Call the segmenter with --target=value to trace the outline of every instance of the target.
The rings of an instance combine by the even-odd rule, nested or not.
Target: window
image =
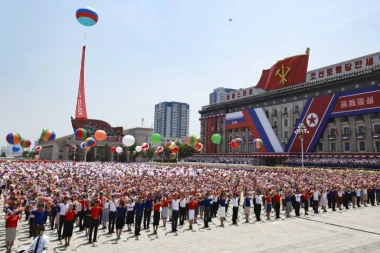
[[[277,128],[277,121],[273,121],[273,127],[276,128]]]
[[[321,143],[318,143],[318,151],[323,151],[323,143],[319,142]]]
[[[299,113],[299,107],[300,106],[296,105],[294,111],[294,113]]]
[[[277,116],[277,109],[274,109],[272,115],[273,116]]]
[[[297,126],[298,124],[299,118],[295,118],[294,125]]]
[[[288,119],[284,119],[284,127],[288,127]]]
[[[233,141],[232,140],[232,136],[230,134],[229,138],[229,142]]]
[[[365,142],[359,142],[359,151],[365,151],[366,147],[365,149]]]
[[[336,152],[336,143],[335,142],[331,142],[330,145],[330,151],[332,152]]]
[[[248,148],[249,146],[248,150],[249,148],[249,152],[252,152],[253,148],[253,145],[249,145]]]
[[[373,130],[374,130],[374,134],[380,134],[380,125],[374,125]]]
[[[356,120],[364,120],[364,116],[361,114],[360,114],[356,116]]]
[[[269,118],[269,114],[267,110],[266,109],[265,113],[267,117],[268,118]]]
[[[380,152],[380,141],[376,141],[375,144],[377,153],[378,152]]]
[[[348,151],[349,153],[350,149],[350,142],[344,142],[344,151]]]
[[[283,114],[286,115],[288,114],[288,110],[286,106],[283,111]]]
[[[358,134],[360,135],[364,135],[365,133],[365,127],[363,126],[358,126]]]
[[[344,127],[343,130],[343,136],[349,136],[350,134],[350,128],[348,127]]]
[[[329,118],[328,123],[329,124],[335,124],[335,118]]]
[[[242,136],[243,144],[246,142],[246,135],[244,133]]]
[[[253,141],[251,140],[253,139],[252,134],[249,134],[249,141]]]
[[[345,116],[341,118],[341,122],[348,122],[349,121],[348,116]]]
[[[288,139],[288,131],[285,131],[284,134],[284,138]]]
[[[229,151],[231,154],[232,150],[231,146],[229,146],[229,147]]]
[[[59,152],[63,152],[65,147],[64,145],[59,145]]]
[[[336,128],[330,128],[330,136],[336,136]]]
[[[242,146],[241,147],[242,153],[245,153],[245,145],[244,145]]]

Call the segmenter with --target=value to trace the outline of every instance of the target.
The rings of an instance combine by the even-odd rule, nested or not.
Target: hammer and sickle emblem
[[[279,76],[281,79],[279,83],[283,85],[287,82],[287,79],[286,78],[291,69],[292,68],[282,65],[281,68],[276,71],[275,76]]]

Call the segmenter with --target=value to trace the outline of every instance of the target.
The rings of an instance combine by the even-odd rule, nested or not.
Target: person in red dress
[[[16,231],[18,223],[18,219],[19,221],[21,218],[21,210],[17,209],[16,210],[14,205],[13,207],[13,211],[12,211],[8,209],[7,211],[8,213],[6,217],[5,218],[7,227],[6,228],[6,236],[5,234],[6,246],[7,252],[11,252],[12,247],[16,238]]]
[[[165,197],[163,197],[162,206],[162,215],[163,223],[163,227],[166,227],[166,224],[169,212],[169,203],[170,203],[168,199]]]
[[[192,229],[192,225],[194,220],[195,214],[195,203],[194,198],[191,198],[188,204],[189,214],[189,227],[191,231]]]
[[[64,222],[63,235],[65,242],[65,246],[69,246],[70,245],[70,241],[73,233],[73,226],[75,221],[76,213],[77,213],[73,208],[73,204],[70,203],[69,206],[68,210],[66,211],[65,218]]]
[[[156,199],[153,206],[154,213],[153,220],[153,226],[154,232],[152,233],[157,234],[157,230],[159,225],[160,216],[161,202],[158,200],[160,199]]]
[[[89,243],[93,242],[97,242],[97,234],[99,223],[99,219],[103,208],[99,207],[99,200],[95,200],[94,203],[93,208],[92,206],[90,210],[91,214],[90,228],[89,235]],[[93,241],[92,239],[93,237]]]

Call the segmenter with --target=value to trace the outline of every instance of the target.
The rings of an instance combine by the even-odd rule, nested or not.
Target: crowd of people
[[[184,160],[185,162],[200,163],[213,163],[232,164],[252,164],[253,161],[255,161],[255,158],[234,157],[230,157],[216,156],[205,156],[199,157],[193,156],[185,159]]]
[[[304,156],[304,165],[308,167],[317,167],[324,168],[328,167],[333,168],[355,168],[376,169],[380,169],[380,161],[379,157],[375,156],[367,156],[363,157],[359,156],[348,156],[332,155],[320,157],[321,156],[312,156],[306,155],[308,156]],[[289,166],[299,166],[302,164],[302,160],[301,156],[297,155],[298,156],[291,156],[284,160],[284,165]]]
[[[278,218],[282,215],[289,218],[294,210],[295,216],[308,215],[309,209],[318,214],[320,210],[327,212],[329,207],[333,211],[380,204],[380,173],[372,171],[338,170],[315,169],[313,170],[289,167],[220,166],[214,165],[133,163],[73,163],[69,162],[59,163],[35,163],[14,162],[10,164],[0,163],[1,186],[6,216],[6,248],[10,252],[16,238],[18,222],[29,222],[29,237],[34,239],[32,247],[48,248],[48,238],[40,245],[40,231],[46,229],[56,231],[57,238],[64,241],[66,247],[70,247],[73,230],[77,229],[87,236],[88,243],[97,242],[99,226],[120,239],[125,231],[133,232],[135,236],[139,236],[142,229],[152,229],[153,234],[159,234],[162,230],[176,232],[180,225],[192,230],[195,223],[206,228],[215,218],[223,228],[228,210],[232,213],[231,222],[236,225],[238,221],[248,222],[252,214],[256,220]]]

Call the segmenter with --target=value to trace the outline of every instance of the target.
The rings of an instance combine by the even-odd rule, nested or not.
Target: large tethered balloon
[[[93,9],[89,7],[84,7],[86,8],[81,8],[76,11],[76,17],[79,23],[86,27],[93,26],[98,22],[98,16],[97,12]]]

